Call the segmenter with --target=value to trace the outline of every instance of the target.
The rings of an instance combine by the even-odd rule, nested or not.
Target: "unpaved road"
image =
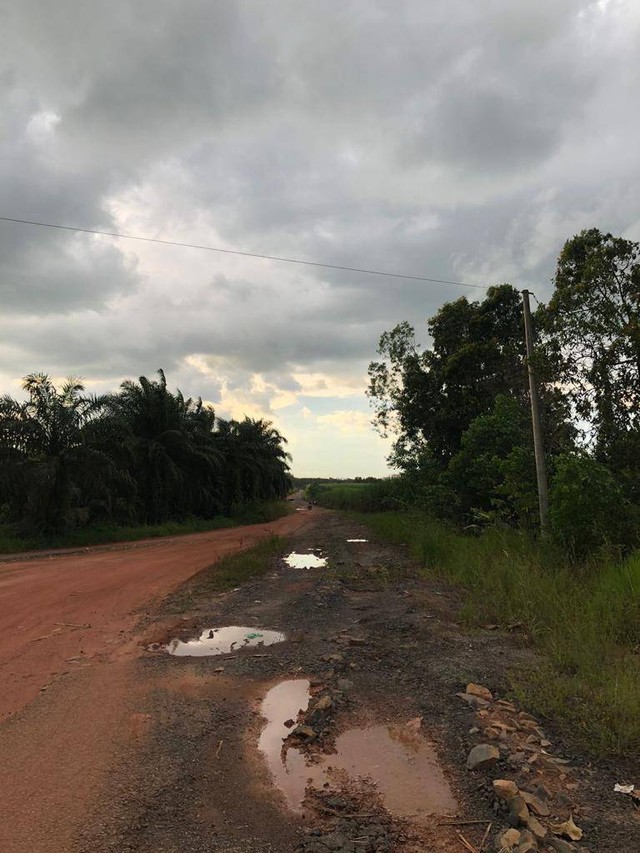
[[[85,802],[115,750],[139,734],[135,716],[127,719],[127,706],[134,702],[138,687],[132,663],[140,652],[134,629],[141,616],[178,585],[224,555],[243,549],[270,535],[288,535],[312,523],[312,514],[296,513],[273,522],[147,542],[89,549],[79,554],[57,554],[0,564],[0,766],[0,850],[4,853],[62,853],[69,848],[71,834],[85,806]]]
[[[161,853],[441,853],[465,850],[455,830],[439,815],[419,826],[388,813],[372,791],[357,784],[310,794],[302,813],[289,811],[256,745],[265,724],[259,709],[267,691],[285,680],[306,679],[333,702],[320,722],[309,719],[319,735],[308,747],[318,760],[326,761],[341,734],[368,727],[417,725],[434,746],[444,775],[458,803],[458,820],[483,821],[458,827],[477,847],[490,821],[495,831],[506,826],[506,810],[494,801],[492,780],[502,776],[544,796],[556,820],[572,815],[586,833],[582,845],[592,853],[636,853],[640,848],[640,823],[631,803],[612,792],[619,773],[631,775],[638,762],[594,766],[564,743],[550,721],[543,721],[549,753],[571,763],[555,765],[540,753],[540,741],[520,708],[506,711],[494,703],[478,713],[455,695],[471,681],[488,686],[497,697],[506,697],[510,666],[537,664],[524,638],[491,630],[469,632],[458,624],[459,597],[443,584],[422,579],[403,551],[373,541],[349,543],[348,538],[368,538],[367,532],[338,514],[314,510],[266,527],[274,530],[291,525],[291,545],[300,551],[320,547],[328,558],[329,568],[297,570],[276,557],[266,576],[227,593],[211,595],[203,582],[215,566],[170,592],[200,566],[211,563],[212,544],[221,537],[229,549],[247,543],[247,528],[198,537],[157,545],[145,552],[97,553],[79,559],[147,560],[147,585],[130,566],[100,601],[87,597],[84,608],[52,621],[91,622],[91,629],[72,628],[31,644],[43,648],[32,660],[30,644],[22,644],[29,667],[50,648],[56,656],[49,669],[60,666],[60,658],[75,657],[41,694],[0,725],[1,853]],[[150,642],[178,636],[185,640],[213,626],[244,625],[287,632],[288,642],[217,657],[176,657],[147,649]],[[485,739],[500,744],[501,757],[496,768],[471,773],[464,767],[468,749]],[[514,724],[504,736],[493,727],[501,714]],[[66,593],[85,590],[78,572]],[[31,625],[31,633],[52,630],[51,621]],[[17,594],[13,604],[27,614],[30,606]],[[127,599],[126,578],[139,590]],[[54,561],[44,561],[39,573],[50,571]],[[193,548],[188,567],[183,548]],[[110,609],[119,619],[100,615]]]

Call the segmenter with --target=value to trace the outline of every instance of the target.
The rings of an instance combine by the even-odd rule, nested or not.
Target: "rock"
[[[513,850],[520,842],[521,833],[516,829],[512,828],[505,831],[499,836],[498,841],[500,847],[497,849],[504,849],[508,851]]]
[[[525,802],[521,796],[517,795],[508,801],[509,811],[509,821],[512,826],[516,826],[520,824],[525,824],[531,815]]]
[[[577,849],[574,845],[560,838],[555,837],[549,834],[545,840],[545,845],[558,853],[574,853]]]
[[[493,767],[500,757],[500,752],[495,746],[487,744],[479,744],[471,749],[468,756],[466,765],[468,770],[483,769]]]
[[[556,835],[564,836],[573,841],[577,841],[581,839],[583,835],[581,828],[576,825],[571,816],[569,819],[563,823],[550,826],[551,831]]]
[[[292,735],[297,736],[302,738],[308,740],[312,739],[316,737],[316,733],[314,729],[307,725],[299,725],[293,730]]]
[[[284,722],[284,726],[287,728],[291,728],[295,725],[295,721],[293,719],[289,719]]]
[[[364,646],[367,644],[367,640],[361,637],[349,636],[348,641],[349,646]]]
[[[479,734],[480,730],[479,728],[474,726],[475,727],[471,727],[468,732],[471,735]]]
[[[338,679],[337,683],[337,687],[339,691],[345,692],[349,692],[353,687],[353,682],[348,679]]]
[[[496,797],[502,800],[508,801],[517,796],[519,792],[518,787],[514,781],[503,779],[498,779],[493,781],[493,787]]]
[[[539,797],[526,791],[521,791],[520,793],[530,809],[538,815],[544,817],[550,814],[549,806]]]
[[[484,699],[480,697],[473,694],[459,692],[455,694],[457,696],[465,701],[473,707],[478,708],[485,708],[489,703]]]
[[[541,823],[534,815],[530,814],[526,822],[527,828],[536,838],[541,840],[545,838],[547,834],[547,829]]]
[[[517,853],[537,853],[538,849],[538,844],[534,836],[528,830],[524,830],[521,834],[520,838],[520,842],[517,848]]]
[[[481,698],[488,702],[493,701],[493,696],[491,692],[484,686],[473,683],[469,683],[466,688],[466,693],[469,694],[480,697]]]
[[[321,711],[325,711],[331,708],[333,704],[333,702],[329,694],[325,694],[317,701],[314,707],[314,710]]]

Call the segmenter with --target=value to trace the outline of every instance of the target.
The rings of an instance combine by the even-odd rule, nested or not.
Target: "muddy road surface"
[[[249,543],[250,528],[155,544],[144,556],[134,550],[86,554],[86,578],[63,561],[39,594],[36,577],[55,569],[55,561],[21,566],[32,578],[12,600],[12,634],[28,624],[29,638],[7,648],[15,685],[34,671],[38,678],[29,689],[15,688],[22,702],[0,726],[0,780],[3,792],[0,849],[5,853],[365,853],[472,851],[640,851],[640,821],[631,799],[612,792],[618,771],[628,773],[632,765],[593,764],[565,744],[551,722],[536,720],[508,694],[507,670],[514,665],[536,666],[536,658],[523,637],[488,629],[469,631],[458,623],[461,602],[453,589],[421,577],[402,549],[382,545],[345,516],[313,509],[267,527],[289,536],[285,550],[273,558],[265,575],[227,593],[207,593],[207,577],[214,547],[229,550]],[[115,577],[90,596],[83,580],[111,573]],[[44,622],[36,610],[57,601]],[[141,557],[147,561],[147,572],[134,568]],[[27,601],[29,589],[36,597],[33,611]]]

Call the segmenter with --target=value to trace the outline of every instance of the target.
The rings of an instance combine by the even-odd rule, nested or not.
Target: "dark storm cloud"
[[[443,2],[351,0],[340,4],[295,0],[91,2],[0,2],[0,214],[223,245],[258,252],[487,284],[508,280],[547,289],[555,255],[566,237],[590,224],[640,237],[636,198],[640,169],[633,155],[637,134],[638,61],[633,36],[640,28],[633,3],[559,0],[541,9],[538,0],[450,0]],[[445,299],[482,296],[480,291],[215,256],[0,224],[3,371],[13,376],[38,366],[102,379],[163,368],[178,370],[189,355],[222,359],[238,388],[253,373],[269,374],[273,385],[287,392],[299,389],[291,374],[300,368],[362,371],[382,330],[405,318],[420,327]]]

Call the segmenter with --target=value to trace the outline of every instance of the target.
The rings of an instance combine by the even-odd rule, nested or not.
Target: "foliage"
[[[427,574],[442,578],[468,592],[462,613],[472,625],[496,624],[505,627],[518,623],[542,654],[540,666],[511,672],[513,690],[536,712],[551,714],[568,735],[597,754],[627,754],[640,748],[640,659],[636,653],[640,639],[640,554],[621,561],[603,560],[595,567],[579,572],[567,564],[563,552],[551,542],[537,541],[517,530],[489,528],[480,536],[466,535],[423,514],[389,512],[358,517],[377,535],[396,544],[406,543]]]
[[[567,241],[559,257],[555,279],[555,291],[547,309],[540,312],[548,337],[562,357],[564,381],[572,396],[578,415],[590,424],[596,457],[620,475],[631,496],[640,502],[640,473],[638,463],[640,456],[640,244],[589,229]]]
[[[621,488],[608,468],[586,454],[560,457],[557,461],[550,492],[550,520],[557,539],[562,542],[568,554],[576,560],[583,560],[606,547],[618,548],[631,545],[633,535],[632,514]]]
[[[381,336],[378,351],[384,360],[370,363],[368,394],[375,409],[375,423],[383,435],[393,431],[397,437],[391,461],[404,472],[415,468],[426,450],[437,465],[443,469],[461,448],[462,437],[476,418],[490,412],[498,395],[508,396],[526,407],[528,398],[523,326],[519,293],[512,287],[506,284],[490,288],[483,302],[469,302],[466,297],[444,305],[427,324],[432,341],[431,348],[420,353],[413,327],[405,321]],[[554,435],[561,444],[570,441],[571,429],[567,423],[568,410],[562,393],[550,384],[542,395],[545,417],[554,424]],[[555,363],[550,352],[543,352],[539,358],[545,381],[554,378]]]
[[[24,379],[27,401],[20,402],[6,396],[0,400],[0,507],[5,519],[32,536],[51,536],[90,524],[159,524],[192,518],[210,519],[224,512],[226,516],[261,502],[284,498],[289,487],[288,456],[284,448],[285,440],[268,421],[246,418],[241,422],[217,419],[212,408],[168,389],[164,373],[160,370],[156,381],[141,376],[137,382],[125,381],[117,394],[99,398],[85,396],[81,382],[70,379],[58,390],[46,374],[32,374]]]
[[[537,500],[534,487],[535,477],[531,427],[527,413],[516,400],[499,394],[491,411],[476,418],[463,435],[459,452],[453,457],[447,469],[446,480],[458,501],[460,514],[468,521],[484,517],[532,527],[537,509]]]

